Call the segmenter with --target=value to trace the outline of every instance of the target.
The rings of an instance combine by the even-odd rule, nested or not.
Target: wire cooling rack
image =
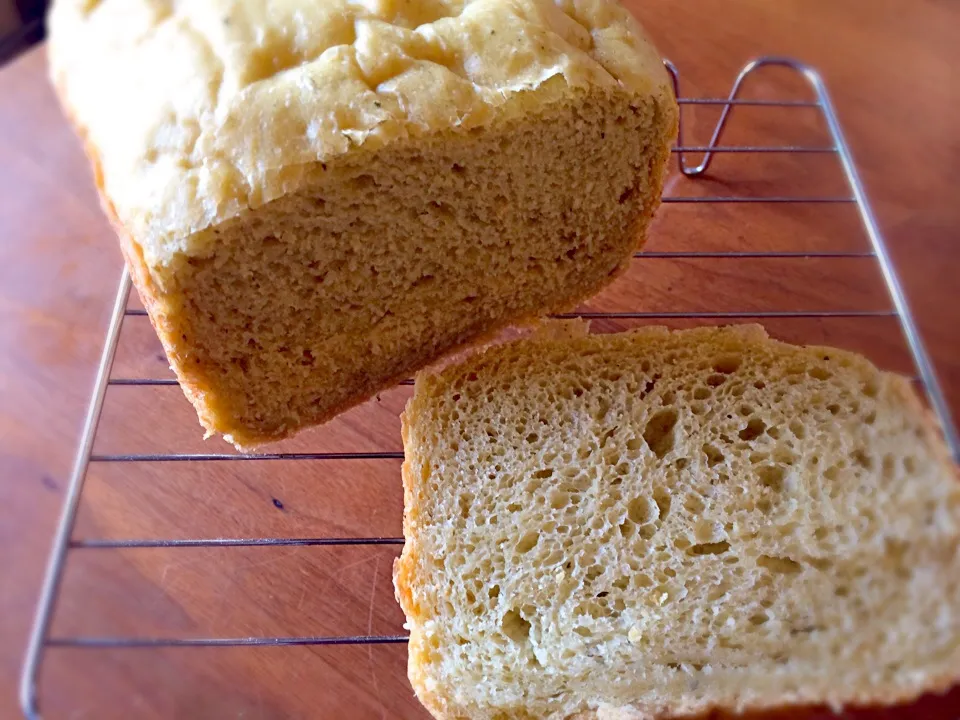
[[[681,173],[688,178],[702,177],[720,153],[831,154],[840,161],[848,194],[815,196],[665,195],[663,204],[726,203],[846,205],[859,216],[869,241],[869,250],[776,251],[772,250],[645,252],[640,257],[682,259],[873,258],[879,266],[893,308],[889,310],[759,310],[692,312],[580,312],[574,316],[606,320],[636,319],[709,321],[747,319],[836,318],[888,317],[897,319],[921,384],[939,420],[954,459],[960,457],[960,442],[945,399],[870,206],[822,78],[815,69],[789,58],[763,57],[743,66],[727,98],[682,98],[677,68],[666,61],[681,106],[718,106],[721,112],[708,144],[686,145],[683,119],[675,151]],[[278,546],[403,545],[401,537],[326,537],[304,538],[264,537],[162,539],[154,540],[120,539],[72,539],[85,479],[92,464],[119,463],[170,463],[172,472],[178,462],[239,462],[251,456],[213,453],[95,454],[94,445],[108,387],[176,385],[175,378],[113,378],[112,371],[124,318],[146,314],[142,309],[127,309],[132,282],[125,271],[119,286],[92,395],[58,525],[22,673],[20,693],[23,713],[28,719],[41,718],[37,688],[44,653],[51,648],[133,648],[142,647],[346,645],[405,643],[406,635],[382,635],[162,638],[158,637],[52,636],[51,629],[65,568],[72,551],[82,549]],[[740,106],[816,109],[822,116],[832,142],[828,145],[720,145],[733,111]],[[814,100],[780,99],[755,100],[741,98],[744,84],[764,67],[784,67],[803,79],[813,92]],[[376,451],[370,452],[277,453],[256,455],[257,460],[401,460],[402,452]],[[699,164],[689,162],[689,155],[699,156]]]

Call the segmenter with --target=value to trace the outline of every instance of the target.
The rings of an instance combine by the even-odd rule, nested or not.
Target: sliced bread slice
[[[409,675],[416,693],[436,718],[483,720],[543,718],[647,719],[795,705],[845,706],[896,703],[948,686],[960,671],[960,486],[941,437],[907,379],[880,371],[859,355],[821,347],[797,347],[772,340],[757,326],[677,331],[655,328],[613,335],[584,335],[582,327],[564,325],[565,337],[540,337],[502,345],[433,375],[421,374],[404,417],[405,548],[395,567],[396,592],[410,626]]]

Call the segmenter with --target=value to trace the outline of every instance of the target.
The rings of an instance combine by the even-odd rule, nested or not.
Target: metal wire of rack
[[[713,195],[664,197],[663,203],[832,204],[854,205],[870,243],[870,251],[821,251],[643,252],[637,257],[684,259],[728,258],[741,259],[794,258],[874,258],[878,264],[893,306],[893,310],[818,310],[702,312],[582,312],[561,316],[601,319],[691,319],[695,320],[896,317],[917,370],[917,378],[939,420],[953,459],[960,459],[960,441],[948,406],[873,213],[822,77],[814,68],[788,57],[761,57],[743,66],[726,98],[682,98],[678,71],[672,63],[665,61],[681,106],[713,105],[723,108],[708,144],[686,145],[682,118],[675,152],[681,174],[692,179],[705,173],[718,153],[833,154],[839,159],[850,194],[833,196],[780,196],[750,197]],[[32,720],[41,718],[37,686],[45,651],[50,648],[141,648],[393,644],[407,642],[405,635],[162,638],[98,637],[51,637],[50,630],[69,552],[80,549],[299,546],[403,545],[402,537],[325,537],[303,538],[265,537],[162,539],[74,540],[72,536],[87,472],[91,464],[143,462],[157,463],[298,460],[394,460],[403,458],[403,452],[271,453],[253,456],[221,453],[94,454],[94,444],[107,390],[112,386],[176,386],[175,378],[114,378],[111,374],[124,318],[145,315],[145,310],[126,308],[132,282],[124,271],[118,289],[93,390],[55,536],[21,676],[20,701],[24,716]],[[734,107],[818,108],[827,126],[832,143],[827,146],[771,145],[720,146]],[[773,66],[787,68],[803,78],[815,95],[816,100],[757,100],[740,98],[745,82],[763,68]],[[697,165],[687,163],[690,153],[703,156]]]

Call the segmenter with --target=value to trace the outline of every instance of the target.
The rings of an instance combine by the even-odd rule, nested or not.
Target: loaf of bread
[[[759,326],[681,331],[653,328],[612,335],[578,336],[574,325],[566,338],[542,337],[500,346],[434,375],[421,374],[404,418],[405,548],[395,567],[396,590],[410,627],[409,676],[419,697],[436,718],[483,720],[573,719],[638,720],[800,705],[842,706],[897,703],[949,685],[960,673],[960,486],[938,431],[905,378],[879,371],[857,354],[820,347],[797,347],[770,340]]]
[[[679,112],[660,58],[630,14],[612,0],[341,0],[274,2],[262,0],[56,0],[49,19],[52,75],[63,104],[84,138],[105,208],[117,229],[130,272],[180,382],[208,433],[221,433],[241,448],[284,437],[355,404],[450,350],[517,321],[572,307],[617,276],[639,245],[659,200]]]

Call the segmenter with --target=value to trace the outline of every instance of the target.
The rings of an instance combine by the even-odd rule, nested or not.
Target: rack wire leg
[[[846,178],[855,198],[858,211],[882,272],[889,293],[898,314],[902,331],[908,344],[929,400],[940,422],[945,441],[955,462],[960,463],[960,436],[953,420],[949,405],[922,339],[885,243],[836,114],[833,104],[821,75],[812,67],[786,58],[773,58],[766,61],[770,64],[784,65],[800,71],[816,93],[843,167]]]
[[[48,563],[20,679],[19,696],[22,711],[28,720],[41,720],[37,689],[39,672],[53,616],[83,486],[100,416],[124,316],[124,311],[131,286],[129,274],[124,270],[117,292],[103,350],[98,367],[93,394],[85,419],[79,447],[76,455]]]

